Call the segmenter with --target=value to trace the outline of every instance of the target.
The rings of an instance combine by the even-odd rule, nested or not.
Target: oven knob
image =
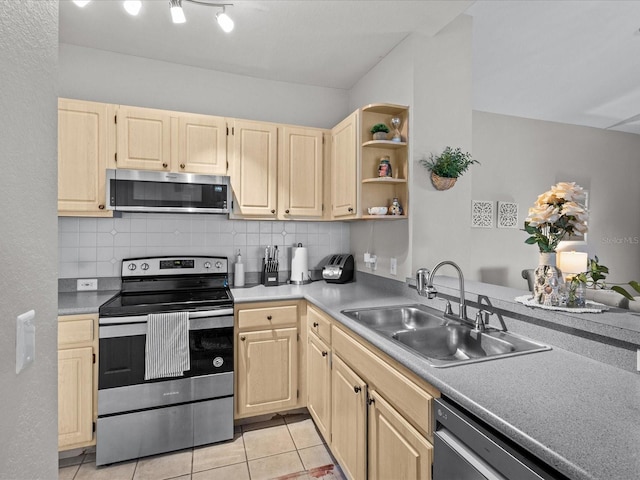
[[[131,271],[137,270],[136,269],[136,265],[135,263],[131,263],[128,265],[128,269]]]
[[[147,263],[142,263],[141,265],[141,269],[146,271],[147,270],[149,269],[149,264]]]
[[[224,361],[222,357],[215,357],[213,361],[213,366],[217,368],[221,367],[223,365]]]
[[[216,269],[220,269],[222,266],[222,262],[218,261],[215,264]]]
[[[210,269],[212,265],[211,264],[211,263],[207,261],[207,262],[204,263],[204,268],[206,269]]]

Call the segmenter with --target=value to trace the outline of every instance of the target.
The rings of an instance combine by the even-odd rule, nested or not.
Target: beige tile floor
[[[95,466],[95,451],[88,451],[76,456],[59,459],[59,480],[267,480],[345,480],[343,475],[308,415],[295,414],[275,417],[267,421],[237,426],[233,441],[144,458],[101,467]]]

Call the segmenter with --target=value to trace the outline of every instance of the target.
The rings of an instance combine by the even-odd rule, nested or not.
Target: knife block
[[[262,268],[261,283],[265,286],[278,286],[278,275],[279,265],[277,261],[267,261],[264,258],[262,264]]]

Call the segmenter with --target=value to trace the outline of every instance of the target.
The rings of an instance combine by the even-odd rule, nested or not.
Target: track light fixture
[[[234,28],[234,22],[226,12],[226,6],[234,6],[230,3],[213,3],[209,0],[184,0],[185,1],[205,6],[220,8],[223,10],[218,12],[215,17],[220,28],[226,33],[231,32]],[[169,0],[170,10],[172,22],[178,24],[187,22],[182,6],[183,0],[173,0]],[[142,5],[142,0],[125,0],[123,3],[124,8],[129,15],[136,16],[140,12]],[[72,0],[78,7],[85,7],[92,0]]]

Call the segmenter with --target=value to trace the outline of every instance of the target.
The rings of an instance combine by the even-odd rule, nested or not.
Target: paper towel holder
[[[311,283],[311,279],[309,274],[307,260],[307,251],[302,245],[302,243],[297,243],[297,245],[292,248],[291,272],[291,277],[289,281],[290,284],[301,285]],[[300,258],[296,258],[296,250],[300,249],[301,254]]]

